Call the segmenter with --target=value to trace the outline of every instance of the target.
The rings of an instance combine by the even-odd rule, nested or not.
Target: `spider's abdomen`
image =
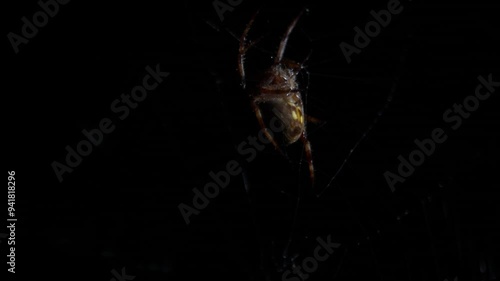
[[[287,144],[291,144],[297,141],[305,130],[305,127],[303,105],[300,94],[301,93],[295,92],[277,96],[271,99],[265,99],[265,101],[260,101],[265,103],[266,111],[271,110],[273,115],[279,118],[284,127],[283,133],[284,139]],[[258,103],[259,107],[264,107],[263,103]]]

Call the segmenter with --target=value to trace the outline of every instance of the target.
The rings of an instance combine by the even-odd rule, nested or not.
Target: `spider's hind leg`
[[[304,146],[304,149],[306,153],[306,157],[308,164],[309,171],[311,184],[312,188],[314,186],[315,178],[315,173],[314,168],[312,155],[312,151],[310,143],[305,132],[303,132],[300,138]]]
[[[325,121],[320,119],[306,114],[306,119],[308,123],[318,124],[322,124],[327,122]]]

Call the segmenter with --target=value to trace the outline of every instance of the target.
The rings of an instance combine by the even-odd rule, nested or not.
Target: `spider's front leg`
[[[245,89],[246,87],[246,78],[244,64],[245,55],[248,50],[249,49],[259,41],[260,41],[260,37],[258,40],[248,43],[247,42],[247,36],[259,11],[257,11],[252,17],[240,38],[240,41],[238,57],[238,71],[240,75],[242,88]]]

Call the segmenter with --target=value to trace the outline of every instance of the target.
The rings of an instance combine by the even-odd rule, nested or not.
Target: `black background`
[[[401,2],[404,9],[348,65],[339,47],[340,42],[353,43],[354,29],[372,20],[369,11],[386,8],[387,1],[337,3],[272,1],[264,3],[247,0],[219,19],[210,1],[182,1],[160,4],[132,3],[106,7],[101,3],[70,2],[15,55],[7,38],[4,101],[7,125],[4,133],[7,170],[16,170],[16,279],[25,281],[46,278],[53,280],[110,280],[122,267],[137,280],[281,280],[282,271],[312,255],[318,237],[330,236],[341,245],[308,279],[314,280],[454,280],[499,280],[499,204],[498,90],[454,132],[442,118],[443,112],[473,93],[479,77],[491,74],[499,81],[498,28],[493,25],[499,14],[494,1],[467,3]],[[326,122],[308,127],[318,179],[316,187],[310,188],[305,164],[299,165],[301,144],[290,145],[291,164],[268,146],[206,207],[186,225],[177,207],[181,203],[192,205],[192,188],[201,188],[210,181],[209,172],[223,170],[230,159],[246,162],[235,147],[259,131],[247,94],[240,88],[236,65],[238,41],[229,34],[240,35],[253,13],[261,9],[249,37],[265,39],[247,55],[249,78],[269,64],[285,28],[304,6],[308,9],[291,35],[286,56],[299,62],[312,50],[309,66],[309,90],[303,93],[309,114]],[[392,193],[383,176],[385,170],[396,171],[399,155],[407,156],[415,147],[413,140],[427,138],[437,126],[446,130],[448,141],[436,147],[436,152]],[[101,118],[115,118],[117,128],[59,184],[50,163],[64,161],[66,144],[73,147],[84,138],[80,130],[97,128]],[[171,74],[123,122],[109,109],[112,102],[142,82],[146,66],[157,66]],[[20,33],[22,16],[31,17],[39,8],[34,0],[5,10],[7,32]],[[393,89],[393,100],[330,187],[317,197],[338,169],[357,140],[367,131]],[[298,197],[300,201],[295,223],[291,224]],[[6,240],[2,240],[2,256],[7,253]],[[287,254],[282,253],[290,238]]]

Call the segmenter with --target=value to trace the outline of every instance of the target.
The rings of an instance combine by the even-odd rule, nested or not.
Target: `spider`
[[[304,68],[305,59],[303,63],[299,63],[284,57],[285,51],[289,37],[304,11],[303,9],[289,25],[285,33],[280,42],[274,62],[263,74],[262,78],[257,82],[255,91],[250,93],[251,105],[261,128],[266,136],[276,149],[282,154],[279,146],[274,138],[269,134],[262,116],[262,112],[272,109],[273,115],[279,118],[284,126],[283,134],[286,145],[290,145],[296,142],[300,139],[304,146],[310,174],[311,186],[314,186],[314,170],[311,146],[307,137],[306,126],[306,120],[304,112],[304,108],[298,81],[297,76]],[[244,62],[246,52],[259,40],[247,44],[247,36],[258,13],[258,12],[253,15],[240,38],[238,61],[238,70],[241,80],[241,85],[244,90],[246,89],[245,67]]]

